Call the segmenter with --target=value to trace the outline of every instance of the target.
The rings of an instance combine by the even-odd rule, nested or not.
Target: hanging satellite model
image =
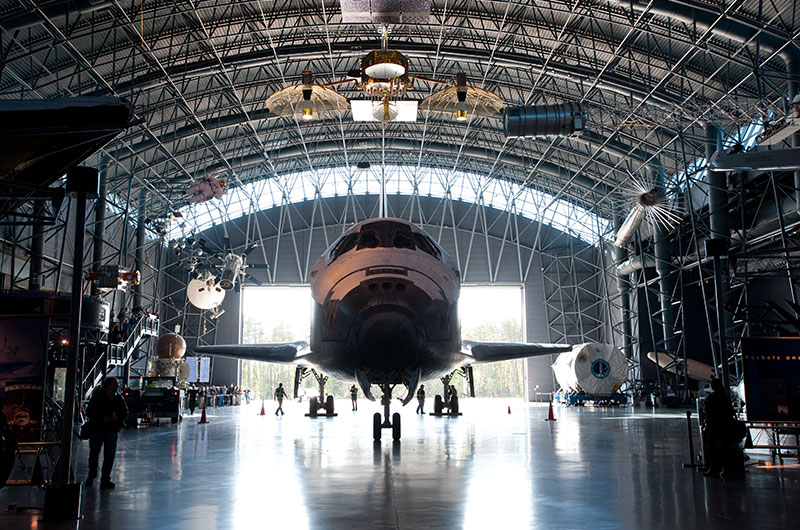
[[[655,182],[650,182],[630,174],[631,186],[623,191],[628,212],[626,218],[617,232],[614,243],[617,246],[623,248],[631,242],[636,232],[644,221],[655,229],[659,226],[670,227],[680,222],[681,216],[681,209],[672,201],[668,201],[666,191],[662,185]]]
[[[227,181],[223,178],[218,178],[214,176],[210,176],[206,178],[194,182],[186,189],[185,194],[190,195],[189,202],[195,204],[205,202],[213,198],[219,199],[223,196],[227,189]]]
[[[521,106],[508,107],[501,97],[486,89],[470,85],[466,73],[458,72],[452,82],[410,75],[410,61],[402,52],[388,47],[388,27],[384,25],[381,29],[382,48],[370,51],[360,59],[359,69],[348,71],[346,79],[314,85],[311,71],[302,72],[302,83],[284,88],[267,98],[265,105],[274,115],[306,121],[342,117],[349,107],[355,122],[415,122],[419,109],[438,119],[448,119],[466,123],[470,117],[502,119],[505,133],[508,138],[521,137],[565,136],[577,133],[584,129],[587,118],[585,109],[581,104],[571,102],[553,105]],[[417,81],[447,86],[420,101],[404,98],[414,88]],[[347,100],[330,87],[353,83],[367,98]],[[373,11],[377,4],[372,3]]]
[[[242,272],[244,260],[242,256],[230,253],[225,256],[221,278],[219,285],[222,289],[227,291],[233,289],[237,279]]]
[[[402,52],[388,47],[389,24],[413,25],[430,23],[431,0],[340,0],[342,22],[346,24],[374,24],[380,29],[382,46],[361,57],[359,69],[348,72],[346,79],[323,84],[314,84],[311,71],[303,71],[301,84],[287,87],[270,96],[264,104],[274,115],[305,120],[340,118],[350,106],[354,122],[416,122],[418,108],[440,119],[449,117],[459,122],[467,122],[469,116],[486,117],[503,119],[507,137],[570,135],[582,130],[586,121],[585,109],[578,102],[559,105],[521,106],[508,108],[501,97],[486,89],[469,86],[465,72],[458,73],[454,83],[421,77],[411,77],[409,71],[410,61]],[[449,86],[421,100],[404,99],[406,92],[413,89],[416,80]],[[347,100],[330,87],[354,82],[367,98]]]
[[[190,303],[198,309],[207,310],[214,310],[221,304],[224,299],[226,291],[216,282],[215,277],[207,270],[201,273],[199,277],[191,280],[187,286],[187,297]]]

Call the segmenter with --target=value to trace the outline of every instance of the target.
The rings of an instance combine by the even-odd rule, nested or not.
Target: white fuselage
[[[316,262],[311,272],[311,285],[314,304],[311,328],[311,362],[325,372],[342,379],[374,384],[406,383],[415,376],[430,379],[447,374],[463,363],[457,307],[460,285],[458,270],[435,242],[416,225],[399,219],[378,219],[357,224],[342,235]]]

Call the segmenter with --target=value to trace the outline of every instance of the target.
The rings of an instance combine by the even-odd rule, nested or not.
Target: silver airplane
[[[456,371],[467,377],[471,394],[475,395],[471,367],[475,364],[570,351],[572,346],[554,344],[462,342],[458,312],[460,274],[456,265],[424,230],[409,221],[391,218],[381,218],[357,223],[341,235],[316,262],[311,273],[311,289],[314,302],[311,322],[310,345],[304,341],[250,345],[211,345],[192,348],[197,353],[296,365],[295,396],[301,379],[310,373],[314,374],[320,387],[320,397],[310,398],[309,415],[314,416],[321,407],[327,415],[333,415],[333,397],[324,398],[325,374],[358,384],[368,399],[375,400],[370,388],[375,384],[381,389],[384,419],[379,412],[374,415],[373,437],[380,440],[381,428],[391,428],[394,440],[400,438],[400,415],[396,413],[390,418],[391,393],[398,384],[407,388],[403,406],[412,400],[421,381],[442,378],[445,390],[444,396],[436,395],[433,412],[440,415],[446,407],[449,414],[457,414],[457,398],[448,394],[448,381]]]

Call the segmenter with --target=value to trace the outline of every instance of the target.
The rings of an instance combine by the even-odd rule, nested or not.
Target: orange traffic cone
[[[264,399],[262,399],[262,405],[260,413],[261,416],[265,415],[265,406]]]
[[[554,417],[552,401],[551,399],[549,406],[548,417],[544,420],[547,421],[556,421],[556,418]]]
[[[511,408],[509,404],[508,409],[508,414],[511,414]]]
[[[202,410],[201,420],[199,422],[200,424],[204,424],[208,423],[205,404],[204,402],[204,406]]]

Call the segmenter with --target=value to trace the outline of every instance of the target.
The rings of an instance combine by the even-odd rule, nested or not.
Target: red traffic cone
[[[202,410],[201,420],[199,422],[200,424],[204,424],[208,423],[206,411],[206,406],[204,402],[204,406]]]
[[[265,406],[264,399],[262,399],[262,405],[260,413],[261,416],[265,415]]]
[[[509,404],[508,409],[508,414],[511,414],[511,408]]]
[[[547,421],[556,421],[556,418],[554,417],[552,401],[551,399],[549,406],[548,417],[544,420]]]

